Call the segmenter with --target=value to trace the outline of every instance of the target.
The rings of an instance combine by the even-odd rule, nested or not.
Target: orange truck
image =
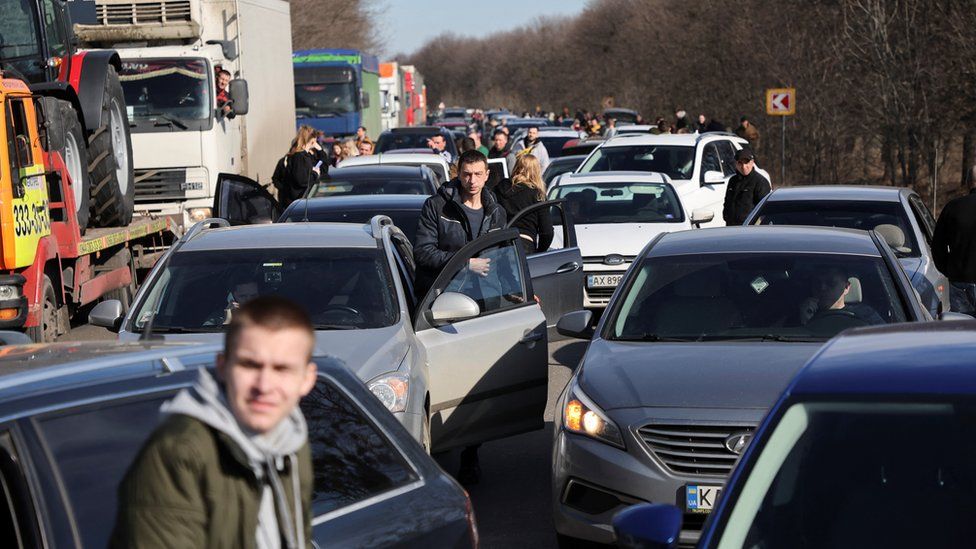
[[[52,132],[65,127],[58,118],[62,113],[49,98],[35,95],[23,80],[5,77],[0,72],[0,133],[8,147],[0,147],[0,329],[25,331],[36,342],[52,341],[70,329],[70,320],[76,311],[103,298],[120,299],[125,306],[134,294],[137,272],[150,266],[177,234],[173,219],[140,217],[123,227],[83,230],[79,223],[72,180],[61,154],[51,147]]]

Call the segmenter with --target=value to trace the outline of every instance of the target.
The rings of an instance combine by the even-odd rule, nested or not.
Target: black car
[[[427,141],[435,135],[442,135],[446,141],[446,149],[455,159],[457,155],[457,150],[452,133],[449,129],[435,126],[417,126],[396,128],[382,132],[377,141],[375,153],[384,153],[392,150],[403,149],[429,148]]]
[[[349,196],[324,199],[315,198],[308,200],[298,200],[292,203],[279,218],[278,222],[298,222],[306,220],[313,222],[335,222],[368,224],[375,215],[385,215],[391,218],[395,224],[412,243],[414,239],[422,207],[428,197],[416,195],[370,195],[368,196]]]
[[[569,156],[561,156],[550,160],[550,163],[543,174],[543,179],[547,187],[558,176],[565,173],[572,173],[580,166],[588,155],[573,155]]]
[[[434,194],[440,185],[438,176],[427,166],[368,165],[336,168],[329,170],[327,177],[312,185],[307,189],[305,197],[335,197],[361,195],[421,195],[428,196]]]
[[[114,341],[5,347],[0,364],[0,484],[0,536],[12,547],[105,547],[115,522],[118,484],[157,422],[161,404],[194,382],[199,368],[212,368],[221,346],[146,342],[121,344]],[[351,547],[467,547],[477,545],[474,519],[467,496],[454,480],[447,476],[356,377],[335,360],[317,358],[319,382],[301,404],[309,426],[315,473],[313,500],[313,537],[318,546]]]

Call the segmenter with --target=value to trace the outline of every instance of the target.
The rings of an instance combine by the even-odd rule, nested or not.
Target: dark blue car
[[[829,342],[797,376],[762,423],[737,466],[703,530],[698,548],[850,547],[972,547],[976,538],[976,499],[976,437],[976,322],[950,322],[878,327],[850,331]],[[622,511],[613,520],[619,544],[624,547],[676,547],[684,510],[665,504],[641,504]]]

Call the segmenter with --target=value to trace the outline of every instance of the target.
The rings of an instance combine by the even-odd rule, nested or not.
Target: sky
[[[539,16],[569,16],[580,13],[588,0],[386,0],[386,11],[379,17],[386,39],[386,55],[390,57],[399,53],[410,54],[434,37],[448,31],[463,36],[481,37],[499,31],[512,29],[529,23]]]

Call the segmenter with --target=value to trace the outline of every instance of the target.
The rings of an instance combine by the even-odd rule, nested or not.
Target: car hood
[[[638,407],[705,408],[770,408],[795,374],[820,347],[821,343],[743,342],[659,343],[612,342],[599,339],[593,341],[586,353],[579,377],[580,387],[597,405],[607,410]]]
[[[580,224],[575,226],[579,248],[583,257],[604,256],[611,254],[617,254],[625,256],[636,256],[648,242],[660,233],[679,231],[689,229],[691,224],[685,223],[624,223],[602,224]]]
[[[394,371],[398,368],[408,349],[409,343],[401,324],[386,328],[355,330],[320,330],[315,333],[316,345],[314,355],[319,356],[331,356],[338,359],[364,382],[368,381],[383,373]],[[165,341],[192,342],[222,342],[224,338],[223,333],[203,333],[201,334],[160,334]],[[128,341],[138,340],[139,334],[122,333],[119,340]]]

